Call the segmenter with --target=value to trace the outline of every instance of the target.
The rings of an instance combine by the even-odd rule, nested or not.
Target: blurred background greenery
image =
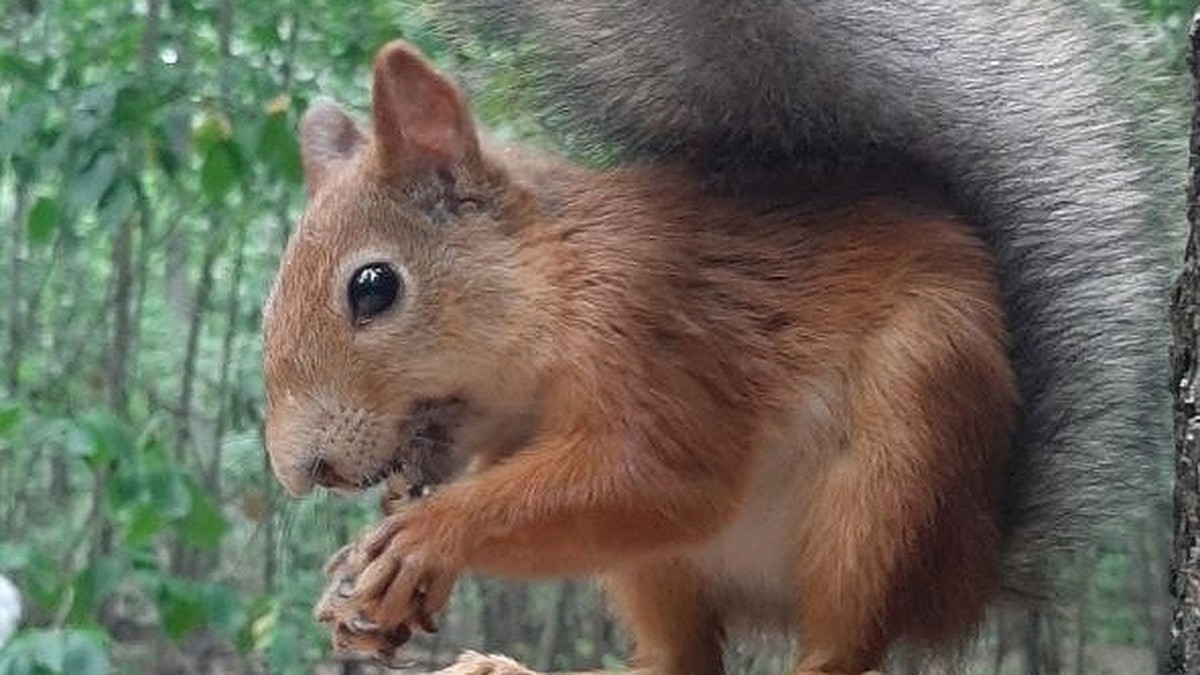
[[[357,673],[370,668],[331,656],[326,633],[310,618],[325,559],[377,514],[374,496],[286,501],[271,477],[262,450],[259,307],[304,198],[294,127],[309,98],[326,93],[362,110],[373,49],[398,36],[410,40],[466,84],[479,117],[503,135],[541,137],[522,94],[520,50],[477,42],[450,43],[436,32],[434,8],[426,1],[38,0],[9,0],[0,12],[0,342],[0,567],[24,595],[21,628],[0,651],[0,673]],[[1166,487],[1154,515],[1069,562],[1069,601],[1058,612],[1000,612],[982,633],[974,672],[1150,672],[1164,637],[1166,565],[1170,535]],[[447,662],[464,645],[509,653],[543,669],[617,664],[627,646],[588,583],[566,582],[519,586],[469,579],[461,584],[439,635],[419,640],[410,651],[416,671]],[[1127,56],[1140,85],[1129,93],[1140,109],[1169,116],[1182,109],[1183,44],[1191,1],[1145,0],[1129,3],[1148,39]],[[732,650],[731,672],[779,672],[789,647],[749,639]],[[901,657],[892,672],[908,672]]]

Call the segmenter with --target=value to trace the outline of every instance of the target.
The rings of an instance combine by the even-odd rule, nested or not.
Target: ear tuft
[[[479,155],[478,142],[469,110],[455,85],[436,71],[413,47],[402,41],[394,41],[382,48],[376,58],[374,66],[373,100],[374,144],[379,169],[387,176],[404,176],[422,170],[449,170],[458,165],[475,161]]]
[[[335,102],[327,98],[320,98],[313,103],[304,114],[300,124],[301,152],[307,187],[310,195],[315,194],[326,180],[332,168],[356,155],[360,148],[365,146],[366,140],[353,119]]]

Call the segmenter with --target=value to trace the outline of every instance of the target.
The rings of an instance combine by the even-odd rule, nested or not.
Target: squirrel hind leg
[[[860,361],[847,386],[847,444],[812,480],[796,546],[802,657],[797,673],[863,673],[879,667],[887,652],[900,641],[936,647],[964,639],[979,621],[997,586],[1001,546],[999,502],[1017,404],[999,312],[971,310],[989,305],[953,295],[966,293],[961,287],[937,293],[932,303],[918,299],[895,313],[863,346]]]
[[[724,675],[722,652],[722,634],[716,614],[711,610],[700,574],[686,561],[671,558],[648,561],[607,575],[604,579],[604,587],[612,603],[636,642],[636,651],[631,669],[620,671],[593,671],[574,673],[556,673],[556,675]],[[507,658],[467,652],[456,663],[434,675],[540,675]]]
[[[692,564],[682,559],[669,558],[649,561],[607,575],[604,580],[604,587],[617,613],[634,638],[636,646],[633,668],[626,675],[724,675],[722,650],[724,637],[719,617],[709,601],[704,578]]]

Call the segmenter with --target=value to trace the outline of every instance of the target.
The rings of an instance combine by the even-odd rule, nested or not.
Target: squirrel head
[[[529,429],[537,383],[530,353],[534,326],[517,235],[530,201],[499,167],[484,157],[471,115],[459,91],[410,47],[398,41],[383,48],[375,61],[371,131],[365,133],[336,103],[320,101],[307,110],[301,124],[301,148],[310,203],[289,243],[263,313],[267,448],[275,475],[289,492],[302,495],[316,483],[335,488],[362,489],[395,472],[421,474],[420,480],[443,480],[464,469],[469,460],[514,446]]]

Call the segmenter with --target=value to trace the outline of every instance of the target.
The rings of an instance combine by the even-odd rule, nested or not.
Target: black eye
[[[348,295],[350,306],[355,322],[360,325],[368,323],[376,316],[391,307],[402,293],[401,280],[393,267],[387,263],[377,262],[364,265],[355,271],[350,280],[348,288]]]

